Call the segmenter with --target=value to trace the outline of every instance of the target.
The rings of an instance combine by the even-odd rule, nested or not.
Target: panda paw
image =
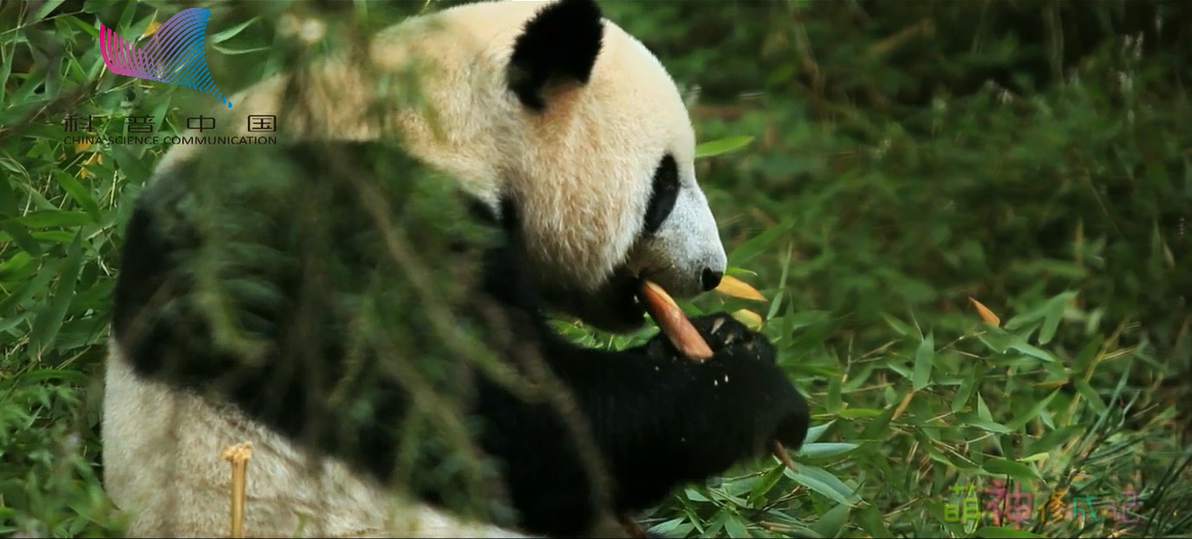
[[[810,420],[808,405],[777,365],[777,351],[771,342],[762,334],[749,328],[727,313],[719,312],[690,318],[691,322],[713,351],[713,357],[699,365],[684,357],[665,335],[657,335],[646,344],[646,353],[678,365],[687,374],[701,381],[714,380],[712,384],[698,383],[701,390],[730,396],[723,400],[712,398],[691,398],[684,401],[709,403],[726,402],[732,403],[730,411],[713,412],[709,407],[703,417],[722,417],[726,425],[742,423],[741,418],[752,417],[759,430],[749,435],[755,442],[747,452],[770,451],[772,441],[779,441],[792,451],[800,448],[808,432]],[[733,384],[718,384],[730,380],[730,373]]]
[[[716,358],[736,361],[743,360],[759,361],[774,364],[777,356],[775,348],[764,335],[749,328],[728,313],[718,312],[689,318],[699,334],[703,337]],[[659,334],[650,340],[645,347],[648,354],[663,357],[681,357],[682,355],[665,335]]]

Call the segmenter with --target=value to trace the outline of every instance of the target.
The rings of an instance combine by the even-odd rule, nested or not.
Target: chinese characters
[[[67,114],[61,121],[62,129],[68,133],[62,143],[85,148],[95,143],[106,144],[225,144],[240,145],[263,144],[277,144],[275,136],[214,135],[208,136],[203,133],[216,129],[216,118],[202,115],[186,117],[186,128],[200,136],[184,135],[174,135],[158,136],[153,115],[129,115],[122,118],[88,115]],[[275,133],[277,125],[276,115],[249,115],[245,120],[244,130],[250,133]],[[124,123],[117,136],[109,134],[117,121]]]
[[[1016,482],[1010,489],[1004,480],[994,479],[991,486],[985,487],[980,496],[975,485],[955,485],[949,488],[953,497],[944,503],[944,522],[969,524],[987,521],[994,526],[1003,526],[1021,529],[1030,525],[1035,516],[1048,521],[1075,519],[1094,522],[1110,521],[1126,525],[1138,523],[1141,519],[1135,512],[1140,505],[1137,492],[1127,489],[1119,499],[1101,499],[1088,494],[1071,498],[1070,503],[1063,500],[1064,492],[1054,492],[1036,508],[1034,495]]]
[[[64,130],[69,133],[94,132],[96,116],[92,115],[82,116],[68,113],[61,122]],[[131,115],[124,118],[124,131],[129,135],[140,134],[145,135],[154,133],[153,117],[148,115]],[[276,115],[248,115],[245,127],[248,132],[276,132]],[[187,117],[186,122],[187,129],[201,132],[216,129],[216,118],[200,115]]]

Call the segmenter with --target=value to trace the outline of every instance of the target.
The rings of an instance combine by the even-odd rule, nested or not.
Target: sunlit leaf
[[[714,290],[720,293],[738,298],[761,301],[765,301],[768,299],[749,284],[737,278],[730,275],[723,276],[720,284]]]
[[[697,145],[695,152],[695,158],[698,159],[720,155],[732,152],[742,148],[752,142],[753,137],[749,136],[739,136],[719,140],[707,142]]]
[[[761,329],[763,325],[763,321],[760,315],[752,311],[745,309],[741,309],[732,313],[732,316],[750,328],[756,331]]]

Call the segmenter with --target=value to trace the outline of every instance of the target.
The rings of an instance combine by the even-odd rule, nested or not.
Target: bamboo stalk
[[[231,463],[232,471],[230,537],[236,539],[244,539],[244,513],[246,493],[246,478],[248,461],[251,457],[252,442],[245,442],[228,447],[222,452],[221,457]]]
[[[658,325],[661,331],[679,351],[693,361],[702,362],[712,357],[713,352],[669,294],[660,286],[648,280],[643,279],[639,295],[645,308]]]

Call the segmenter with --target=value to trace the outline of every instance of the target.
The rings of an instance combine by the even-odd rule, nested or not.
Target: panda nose
[[[701,277],[701,281],[704,291],[710,291],[718,287],[721,282],[723,275],[723,273],[719,271],[715,271],[709,268],[705,268],[702,272]]]

